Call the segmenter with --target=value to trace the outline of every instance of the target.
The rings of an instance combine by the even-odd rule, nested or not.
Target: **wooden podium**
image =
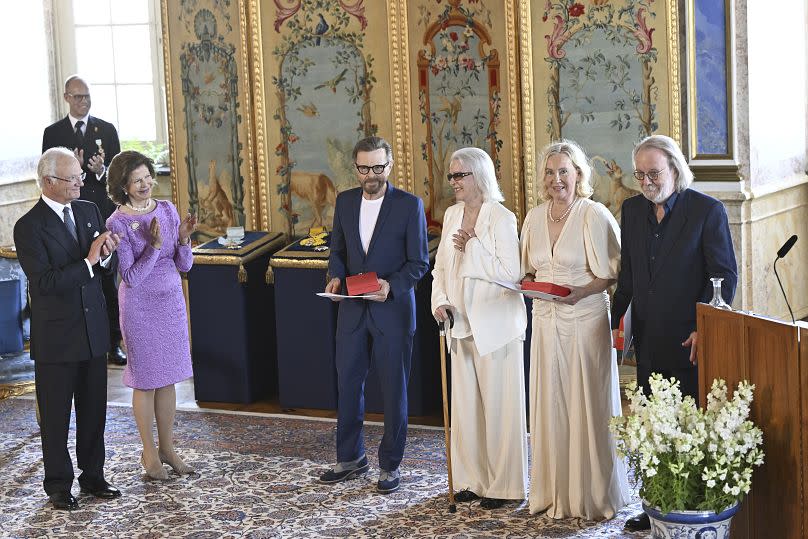
[[[808,490],[808,362],[808,333],[807,328],[752,314],[716,309],[705,304],[698,304],[697,315],[700,406],[706,406],[706,397],[715,378],[723,378],[731,391],[742,380],[747,379],[756,386],[751,411],[751,418],[763,431],[764,464],[754,472],[751,491],[733,521],[731,533],[732,539],[762,538],[808,538],[808,513],[806,509]]]

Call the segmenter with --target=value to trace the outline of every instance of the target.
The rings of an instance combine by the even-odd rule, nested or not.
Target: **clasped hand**
[[[87,258],[92,265],[109,256],[116,250],[120,242],[120,236],[109,231],[105,231],[94,239],[90,247]]]
[[[90,157],[87,163],[87,168],[98,176],[104,172],[104,164],[105,154],[103,148],[99,148],[98,153]],[[79,148],[74,148],[74,154],[79,162],[79,164],[83,166],[84,162],[84,150]]]
[[[461,228],[462,229],[458,229],[457,233],[453,234],[452,238],[454,245],[455,249],[459,250],[460,252],[464,252],[466,245],[468,241],[476,236],[473,229],[469,232]]]

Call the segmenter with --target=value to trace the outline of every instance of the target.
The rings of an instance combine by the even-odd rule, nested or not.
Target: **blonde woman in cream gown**
[[[617,278],[620,260],[620,237],[617,223],[606,207],[589,199],[591,169],[582,150],[572,142],[562,141],[546,147],[540,160],[544,203],[529,212],[523,225],[521,243],[524,278],[567,286],[573,291],[565,298],[555,301],[539,299],[533,301],[530,377],[531,462],[529,504],[531,513],[544,512],[553,519],[574,517],[595,520],[612,518],[630,499],[625,464],[616,454],[615,442],[608,428],[610,418],[621,414],[616,357],[612,346],[607,289]]]

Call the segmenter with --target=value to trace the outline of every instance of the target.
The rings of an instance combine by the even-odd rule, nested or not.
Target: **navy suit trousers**
[[[396,470],[402,461],[408,424],[407,386],[410,373],[413,337],[409,334],[390,334],[375,325],[366,308],[358,327],[351,333],[336,333],[336,364],[338,387],[337,457],[338,462],[354,461],[365,453],[363,430],[364,410],[364,386],[372,360],[376,366],[383,394],[384,412],[384,433],[378,453],[380,469],[388,471]],[[360,300],[342,300],[347,301],[364,301]]]

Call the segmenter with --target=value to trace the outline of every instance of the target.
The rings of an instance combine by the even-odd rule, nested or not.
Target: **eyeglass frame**
[[[654,182],[658,182],[660,174],[667,171],[667,169],[662,169],[664,170],[644,172],[639,170],[634,170],[633,175],[635,179],[638,183],[642,183],[645,179],[647,177],[649,181]]]
[[[446,175],[447,179],[449,182],[461,180],[462,179],[473,174],[473,172],[469,171],[467,172],[461,172],[449,173]]]
[[[67,92],[64,94],[68,96],[71,98],[75,99],[80,102],[83,101],[90,101],[91,99],[91,94],[74,94]]]
[[[77,177],[81,183],[85,180],[87,173],[83,171],[81,174],[73,176],[69,178],[63,178],[56,176],[52,175],[48,175],[48,177],[60,180],[66,182],[71,183],[75,183]]]
[[[364,175],[369,174],[372,170],[374,174],[380,174],[390,165],[391,161],[389,161],[384,164],[368,165],[360,165],[355,163],[355,167],[359,174]],[[365,169],[364,173],[362,169]]]

